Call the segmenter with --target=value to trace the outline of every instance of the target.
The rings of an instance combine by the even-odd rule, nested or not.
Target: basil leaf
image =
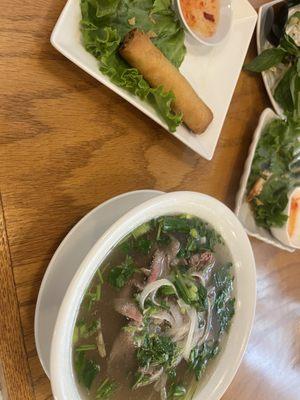
[[[76,352],[75,355],[75,368],[78,380],[78,382],[83,384],[89,390],[93,382],[100,370],[100,366],[97,364],[92,360],[87,359],[84,352]]]
[[[281,40],[280,43],[280,47],[285,50],[288,54],[295,56],[299,56],[300,54],[300,50],[299,48],[292,37],[286,34],[285,34]]]
[[[129,280],[134,274],[137,270],[136,266],[134,264],[133,259],[129,256],[127,254],[125,261],[121,264],[117,266],[110,269],[108,279],[109,283],[116,288],[120,289],[126,285],[126,284]]]
[[[264,50],[261,54],[256,57],[253,61],[248,64],[245,65],[244,68],[249,71],[254,72],[261,72],[266,70],[278,64],[282,61],[286,54],[285,50],[281,48],[272,48],[270,49]]]
[[[292,112],[294,108],[294,105],[293,96],[291,92],[291,82],[293,78],[296,74],[296,70],[295,66],[291,66],[287,71],[283,77],[278,83],[274,92],[274,98],[276,101],[282,108],[285,112]]]

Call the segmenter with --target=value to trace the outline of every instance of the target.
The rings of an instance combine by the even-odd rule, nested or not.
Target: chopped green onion
[[[110,398],[117,388],[117,385],[115,381],[112,381],[107,378],[102,382],[102,383],[97,390],[96,395],[96,400],[107,400]]]
[[[97,349],[97,346],[94,344],[85,344],[87,345],[82,345],[76,348],[75,351],[78,352],[83,352]]]
[[[136,239],[145,234],[151,230],[151,226],[150,223],[144,223],[138,227],[132,232],[132,236]]]

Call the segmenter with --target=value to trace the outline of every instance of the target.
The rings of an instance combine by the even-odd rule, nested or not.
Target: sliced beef
[[[112,349],[109,356],[108,363],[108,372],[109,376],[117,382],[124,379],[124,371],[131,371],[133,372],[137,370],[136,350],[133,339],[132,334],[122,329],[119,334],[116,338],[113,344]]]
[[[126,300],[122,298],[119,298],[115,300],[114,305],[115,310],[119,313],[127,318],[132,320],[138,323],[139,324],[143,321],[143,317],[137,305],[131,300]]]
[[[214,264],[215,260],[215,258],[213,254],[211,252],[207,251],[202,253],[192,255],[189,260],[189,266],[197,270],[201,270],[205,268],[209,265]]]
[[[161,277],[164,273],[165,269],[166,271],[168,267],[168,258],[166,253],[162,250],[159,249],[155,251],[152,263],[150,268],[151,270],[150,276],[148,278],[147,283],[151,283],[155,281]]]
[[[169,245],[167,246],[165,250],[167,255],[169,264],[171,264],[172,265],[176,259],[176,257],[180,249],[180,242],[175,238],[171,236],[171,241]]]

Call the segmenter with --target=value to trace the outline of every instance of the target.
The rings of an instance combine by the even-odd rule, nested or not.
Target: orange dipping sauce
[[[214,35],[216,31],[219,20],[220,14],[220,0],[180,0],[181,6],[182,11],[187,24],[194,31],[202,36],[206,37],[210,37]]]

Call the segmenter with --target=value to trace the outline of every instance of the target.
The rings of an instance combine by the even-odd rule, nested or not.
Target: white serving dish
[[[162,195],[148,201],[135,208],[122,217],[107,230],[94,246],[82,263],[71,283],[63,300],[56,323],[51,348],[51,385],[56,400],[81,400],[75,380],[72,363],[72,336],[78,310],[86,289],[95,272],[111,249],[124,237],[135,228],[146,221],[161,215],[179,213],[189,213],[204,219],[210,223],[223,237],[231,254],[234,265],[234,289],[236,301],[236,312],[225,344],[219,355],[214,361],[214,366],[210,374],[206,374],[200,382],[194,400],[219,400],[231,382],[239,366],[247,344],[254,318],[256,297],[256,275],[254,258],[249,240],[242,226],[235,216],[227,207],[217,200],[202,194],[191,192],[176,192]]]
[[[268,9],[278,3],[282,2],[284,0],[274,0],[263,5],[259,8],[256,34],[257,46],[258,54],[260,54],[266,47],[267,40],[265,35],[264,28],[267,13]],[[281,107],[274,98],[273,93],[276,83],[276,81],[272,73],[267,71],[262,72],[262,76],[264,83],[265,87],[271,102],[274,109],[278,115],[282,116],[284,115],[283,111]],[[292,12],[293,8],[292,8],[289,14]]]
[[[266,3],[259,8],[256,34],[257,46],[258,54],[260,54],[265,48],[267,41],[264,30],[265,20],[266,20],[267,10],[274,5],[283,1],[284,0],[277,0]],[[271,102],[274,109],[278,115],[283,115],[283,110],[275,100],[273,96],[273,91],[275,83],[273,75],[266,71],[262,72],[262,76],[264,83],[265,87]]]
[[[220,0],[220,19],[217,28],[216,33],[210,37],[206,37],[202,36],[191,29],[187,23],[181,8],[181,0],[176,0],[176,7],[181,20],[184,26],[186,31],[197,41],[201,44],[209,46],[213,46],[222,44],[225,40],[230,31],[232,24],[232,0]]]
[[[196,152],[208,160],[212,159],[235,87],[241,70],[257,19],[257,14],[247,0],[232,0],[233,19],[231,31],[222,46],[211,48],[202,46],[190,37],[186,37],[185,43],[187,48],[187,53],[180,70],[185,75],[201,98],[209,105],[214,114],[214,120],[203,135],[196,135],[192,133],[182,124],[173,135]],[[66,57],[100,82],[108,87],[132,104],[163,127],[168,130],[167,126],[151,106],[112,83],[109,79],[99,71],[97,60],[85,50],[81,42],[81,37],[79,25],[81,17],[79,4],[79,0],[69,0],[63,10],[51,35],[51,44]]]
[[[144,202],[152,198],[163,194],[164,192],[153,190],[138,190],[119,195],[110,199],[99,205],[83,217],[70,231],[63,240],[55,252],[48,266],[40,288],[35,311],[34,332],[37,351],[40,361],[44,370],[48,377],[50,377],[50,351],[52,338],[56,321],[61,304],[70,283],[85,257],[99,238],[114,222],[131,209]]]
[[[253,140],[249,150],[248,157],[246,161],[243,174],[241,178],[239,190],[236,197],[236,204],[235,213],[249,235],[281,249],[291,252],[295,252],[295,249],[289,246],[283,244],[273,236],[269,231],[262,227],[257,226],[252,212],[248,202],[246,200],[246,191],[247,183],[251,170],[252,163],[258,142],[267,124],[272,120],[280,117],[272,110],[268,108],[263,111],[260,117],[258,125],[254,133]]]

